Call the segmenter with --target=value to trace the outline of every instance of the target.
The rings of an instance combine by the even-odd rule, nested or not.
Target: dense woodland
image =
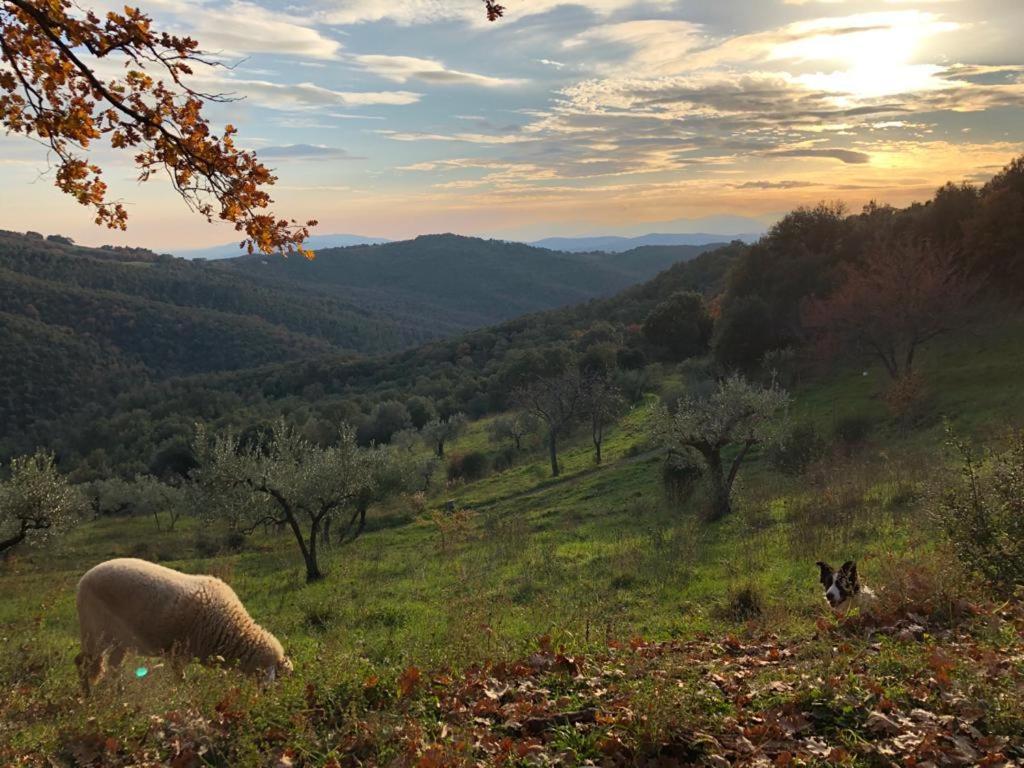
[[[414,256],[397,244],[325,251],[313,263],[246,257],[224,267],[154,257],[144,264],[76,256],[67,245],[6,236],[3,322],[21,331],[3,334],[5,359],[22,360],[21,367],[5,366],[5,426],[0,441],[3,456],[27,452],[40,443],[57,451],[61,465],[83,477],[146,472],[155,456],[184,447],[196,420],[243,428],[267,425],[283,414],[313,440],[325,440],[344,422],[358,425],[362,441],[386,441],[396,432],[460,412],[474,418],[509,408],[517,386],[573,368],[606,372],[627,397],[641,397],[663,364],[695,358],[699,377],[712,378],[737,370],[749,376],[792,375],[811,361],[830,360],[837,349],[865,360],[879,355],[877,340],[843,336],[838,325],[826,327],[838,301],[871,273],[872,255],[914,273],[913,279],[875,275],[892,293],[882,297],[881,319],[903,318],[900,328],[881,323],[882,344],[909,346],[897,354],[911,360],[917,346],[962,321],[950,296],[964,296],[975,309],[989,301],[1020,302],[1024,267],[1023,239],[1006,235],[1024,227],[1024,159],[1015,161],[983,187],[947,184],[930,201],[901,210],[873,204],[853,215],[835,203],[790,212],[753,246],[737,242],[675,264],[653,279],[612,297],[536,314],[387,356],[363,357],[337,353],[346,314],[332,287],[351,269],[355,286],[368,283],[366,262],[375,254],[398,252],[390,267],[413,284],[426,278]],[[555,283],[572,275],[558,258],[538,249],[449,237],[418,238],[431,264],[453,249],[453,261],[472,273],[444,284],[423,283],[464,307],[487,304],[471,287],[488,279],[472,256],[479,247],[483,264],[496,261],[506,247],[525,254],[519,277],[529,271],[534,252],[547,254]],[[944,302],[937,328],[917,328],[928,297],[899,294],[899,286],[940,284],[929,300]],[[681,255],[668,247],[636,256],[650,268]],[[920,244],[918,260],[885,256],[910,243]],[[581,255],[595,263],[628,263],[632,255],[601,256]],[[78,361],[72,377],[61,373],[69,358]],[[886,312],[886,302],[918,312]],[[203,371],[209,360],[217,360],[217,372]],[[697,294],[699,301],[681,299],[680,294]]]
[[[553,307],[621,289],[705,249],[688,246],[638,249],[636,253],[568,255],[512,244],[443,235],[384,246],[325,250],[312,262],[295,257],[249,257],[215,263],[179,259],[139,249],[76,247],[68,238],[0,232],[0,319],[5,331],[0,337],[2,359],[20,363],[3,366],[0,375],[0,453],[5,456],[40,440],[53,426],[43,426],[81,412],[84,424],[103,409],[116,408],[112,396],[184,376],[254,370],[263,365],[298,360],[329,359],[332,366],[352,358],[403,349],[538,308]],[[369,288],[368,269],[386,270],[383,287]],[[33,435],[25,432],[32,424],[40,428]]]

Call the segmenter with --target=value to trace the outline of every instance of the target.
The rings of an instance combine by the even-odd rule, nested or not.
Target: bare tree
[[[847,349],[872,355],[882,363],[892,380],[897,381],[911,374],[916,354],[922,346],[936,337],[964,324],[969,318],[968,309],[979,291],[979,284],[964,275],[963,260],[958,252],[919,241],[899,241],[874,247],[863,261],[846,267],[843,283],[827,297],[809,299],[802,307],[803,325],[814,333],[824,354]]]
[[[10,466],[10,478],[0,485],[0,556],[21,543],[41,544],[73,527],[89,507],[84,495],[56,470],[53,454],[38,452],[33,455],[13,459]]]
[[[307,583],[324,578],[318,560],[318,548],[326,519],[353,503],[370,482],[365,455],[356,442],[354,430],[348,424],[342,427],[337,445],[320,447],[302,438],[296,430],[282,419],[275,427],[272,436],[261,444],[243,446],[236,434],[228,433],[209,440],[203,427],[197,427],[195,442],[196,455],[200,457],[200,467],[194,475],[208,505],[224,509],[239,520],[243,533],[251,533],[261,525],[284,525],[291,530],[304,560]]]
[[[516,390],[513,394],[513,401],[521,408],[533,414],[545,424],[546,428],[552,476],[557,478],[560,473],[557,452],[557,443],[559,436],[569,429],[580,413],[583,393],[581,377],[577,369],[572,369],[560,375],[540,379]]]
[[[742,464],[752,447],[771,439],[774,433],[775,418],[788,404],[787,394],[774,386],[766,388],[754,385],[737,375],[722,381],[711,395],[705,398],[689,397],[681,399],[674,416],[663,410],[659,417],[663,441],[671,454],[685,455],[689,451],[695,451],[702,457],[712,494],[711,520],[717,520],[731,513],[731,496],[733,485]],[[734,446],[738,449],[729,462],[723,455],[726,449]]]

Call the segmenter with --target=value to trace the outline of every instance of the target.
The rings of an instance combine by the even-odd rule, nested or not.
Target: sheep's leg
[[[127,653],[127,649],[124,645],[116,644],[110,648],[106,661],[106,670],[117,670],[123,662]],[[116,683],[118,693],[123,693],[124,689],[124,680],[119,676]]]
[[[75,663],[78,670],[80,683],[83,693],[87,698],[91,693],[91,689],[104,674],[104,657],[102,651],[91,651],[84,648],[75,658]]]
[[[119,644],[112,647],[109,653],[107,664],[108,669],[117,669],[122,664],[127,653],[127,648],[123,645]]]

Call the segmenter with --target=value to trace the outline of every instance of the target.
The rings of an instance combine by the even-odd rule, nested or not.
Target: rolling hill
[[[339,297],[371,311],[384,312],[395,318],[416,318],[442,323],[445,335],[449,326],[464,330],[505,321],[523,314],[565,306],[612,294],[648,279],[677,262],[690,260],[715,245],[642,247],[622,253],[562,253],[515,243],[445,234],[420,236],[414,240],[377,245],[319,250],[314,260],[253,255],[219,262],[218,267],[233,270],[266,284],[299,286],[317,294]]]
[[[761,234],[750,233],[730,235],[699,233],[653,233],[634,237],[618,236],[557,237],[551,237],[529,243],[531,245],[558,251],[575,252],[604,251],[610,253],[618,253],[646,246],[673,246],[688,245],[695,246],[739,240],[750,243],[756,240]]]
[[[257,400],[276,390],[282,395],[295,385],[317,389],[321,368],[343,368],[363,357],[375,390],[380,362],[374,358],[534,312],[615,293],[674,263],[697,255],[703,248],[644,248],[628,254],[558,254],[521,245],[446,236],[423,237],[410,242],[322,251],[316,260],[251,257],[216,262],[190,261],[139,249],[80,247],[63,238],[0,231],[0,443],[0,456],[7,446],[33,444],[55,423],[79,417],[90,432],[93,416],[108,409],[119,394],[154,391],[149,387],[184,377],[224,392],[237,385],[217,377],[237,371],[254,384]],[[182,406],[181,413],[208,416],[224,412],[217,395]],[[276,365],[298,362],[297,373],[280,378]]]

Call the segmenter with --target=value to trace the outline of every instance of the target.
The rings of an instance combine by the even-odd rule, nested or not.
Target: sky
[[[317,234],[346,233],[395,239],[443,231],[522,240],[553,236],[702,231],[730,234],[761,229],[795,206],[842,199],[855,209],[871,200],[899,205],[926,198],[946,180],[981,182],[1024,151],[1024,3],[1019,0],[644,0],[507,0],[506,18],[489,24],[478,0],[139,0],[157,29],[188,34],[229,66],[196,72],[200,90],[233,94],[238,100],[209,109],[214,124],[234,123],[239,144],[255,150],[280,178],[272,191],[277,215],[320,221]],[[131,216],[126,234],[98,229],[88,210],[56,191],[42,148],[20,137],[0,135],[0,229],[66,234],[85,244],[132,244],[167,250],[218,244],[236,239],[231,228],[199,219],[158,179],[139,185],[128,157],[98,146],[93,153]],[[104,11],[104,0],[80,3]]]

